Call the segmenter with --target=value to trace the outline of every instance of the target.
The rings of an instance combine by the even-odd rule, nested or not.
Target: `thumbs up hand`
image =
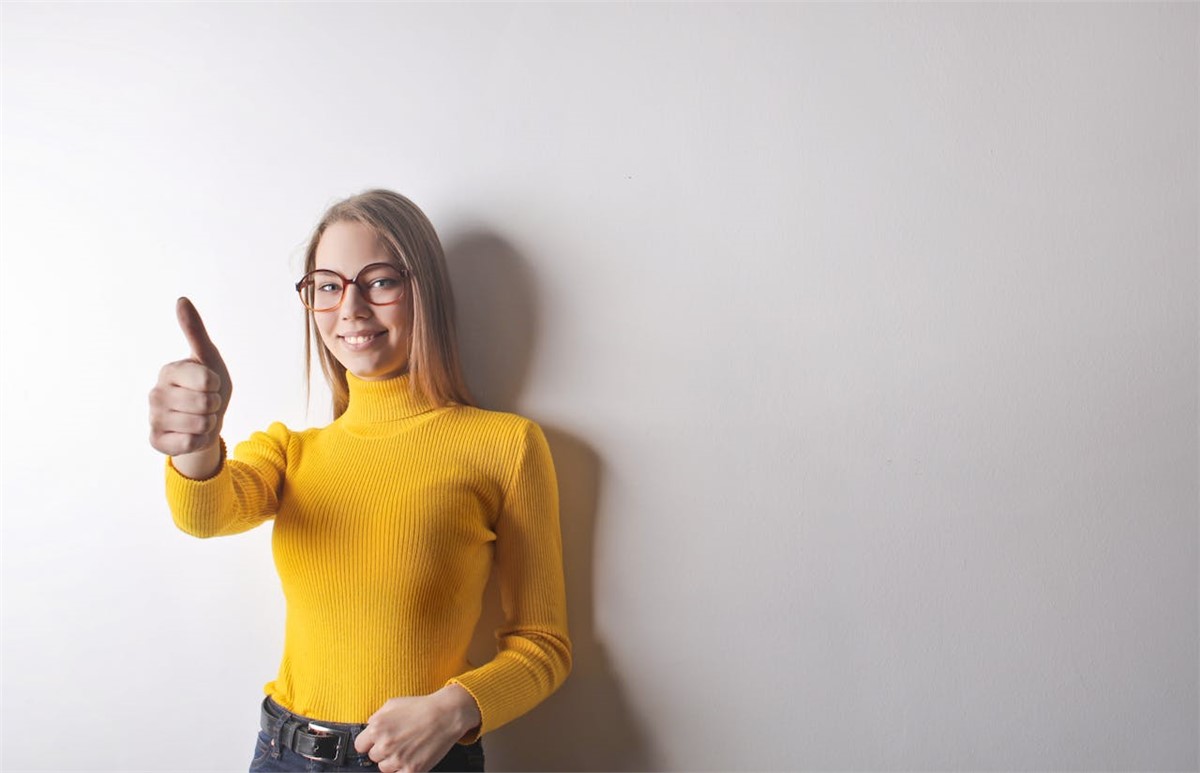
[[[176,468],[186,476],[194,478],[211,477],[220,467],[219,437],[233,387],[228,371],[218,350],[209,337],[202,320],[195,308],[187,298],[179,298],[176,309],[178,321],[191,350],[190,358],[169,363],[161,369],[157,383],[149,394],[150,414],[150,443],[156,450],[172,456]]]

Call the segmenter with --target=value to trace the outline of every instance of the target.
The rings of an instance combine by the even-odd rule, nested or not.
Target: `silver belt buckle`
[[[313,722],[309,722],[306,730],[312,734],[322,737],[336,737],[337,739],[333,758],[301,754],[301,756],[314,761],[337,762],[344,761],[342,745],[343,741],[346,736],[332,729]]]

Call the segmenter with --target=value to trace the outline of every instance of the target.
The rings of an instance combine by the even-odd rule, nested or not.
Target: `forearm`
[[[447,685],[459,685],[473,696],[482,713],[480,733],[491,732],[527,712],[555,691],[566,678],[572,667],[571,644],[564,626],[555,633],[548,630],[536,634],[530,631],[502,636],[499,641],[501,650],[493,660],[452,679]]]
[[[251,468],[237,461],[221,459],[213,473],[206,478],[194,479],[177,469],[176,460],[173,456],[167,463],[166,491],[168,503],[176,526],[189,535],[203,538],[240,533],[252,528],[275,514],[277,507],[275,495],[266,481]]]
[[[257,432],[238,446],[231,459],[222,440],[212,449],[206,449],[205,454],[215,453],[215,457],[200,459],[201,452],[168,458],[166,482],[167,499],[176,525],[185,532],[201,538],[243,532],[274,516],[278,510],[278,498],[287,468],[287,450],[292,436],[286,426],[276,421],[264,432]]]

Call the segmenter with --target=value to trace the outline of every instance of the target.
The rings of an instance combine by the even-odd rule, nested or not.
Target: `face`
[[[399,303],[382,306],[370,305],[358,286],[347,283],[340,308],[312,313],[319,333],[326,347],[347,370],[363,380],[381,380],[401,375],[407,371],[412,325],[412,303],[411,286],[406,284],[405,291]],[[374,230],[365,224],[343,220],[328,226],[322,235],[316,250],[315,268],[335,271],[348,278],[355,278],[362,268],[373,263],[393,263],[392,258]]]

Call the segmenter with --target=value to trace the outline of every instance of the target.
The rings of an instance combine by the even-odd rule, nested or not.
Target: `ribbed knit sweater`
[[[436,407],[411,393],[409,376],[365,382],[348,373],[349,408],[327,427],[294,432],[279,422],[241,442],[213,477],[202,481],[186,478],[167,460],[166,491],[175,524],[190,535],[205,537],[242,533],[273,517],[273,554],[287,604],[285,643],[279,674],[263,690],[290,711],[330,722],[363,723],[391,697],[426,695],[454,682],[474,696],[483,719],[480,728],[459,741],[465,744],[527,712],[560,686],[571,668],[571,644],[568,636],[556,479],[546,439],[536,423],[516,415],[461,406]],[[496,632],[497,656],[476,668],[467,657],[493,561],[505,622]]]

